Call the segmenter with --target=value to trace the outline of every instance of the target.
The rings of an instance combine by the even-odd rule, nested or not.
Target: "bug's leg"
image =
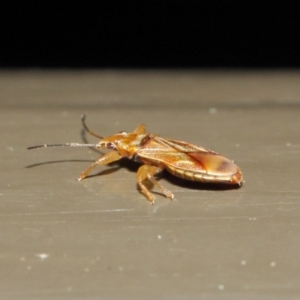
[[[116,161],[122,158],[118,152],[113,151],[105,154],[102,156],[91,165],[85,170],[83,171],[77,179],[79,181],[83,179],[98,165],[103,165],[108,164],[112,162]]]
[[[173,199],[174,195],[168,190],[161,185],[154,177],[155,174],[157,174],[162,171],[162,169],[158,167],[146,165],[142,165],[138,170],[137,175],[137,181],[142,191],[150,202],[154,203],[154,201],[155,197],[153,195],[146,187],[143,183],[144,180],[147,179],[149,180],[158,187],[167,198]]]

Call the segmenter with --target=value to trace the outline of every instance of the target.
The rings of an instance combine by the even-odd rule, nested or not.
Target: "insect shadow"
[[[31,168],[40,166],[50,164],[62,163],[73,162],[93,162],[93,160],[85,160],[75,159],[72,159],[68,160],[63,160],[47,161],[39,163],[31,164],[32,165],[28,165],[24,168]]]

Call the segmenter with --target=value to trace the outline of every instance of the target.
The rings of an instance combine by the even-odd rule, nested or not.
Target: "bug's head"
[[[103,138],[100,140],[96,147],[102,149],[104,148],[114,150],[118,150],[120,146],[121,147],[126,144],[128,144],[128,138],[129,134],[128,133],[123,131],[111,136]]]
[[[137,148],[141,145],[144,138],[149,134],[142,132],[136,132],[136,131],[129,133],[123,131],[108,137],[102,138],[99,142],[96,147],[99,148],[103,149],[104,148],[118,151],[120,153],[131,153],[135,152]]]
[[[131,148],[139,145],[146,134],[146,129],[144,124],[140,124],[132,133],[128,133],[124,131],[122,131],[118,133],[108,137],[103,137],[90,130],[87,126],[85,122],[85,116],[84,114],[81,118],[83,126],[86,130],[86,131],[92,135],[101,139],[97,145],[96,143],[96,148],[101,149],[105,148],[120,151],[124,150],[126,151]]]

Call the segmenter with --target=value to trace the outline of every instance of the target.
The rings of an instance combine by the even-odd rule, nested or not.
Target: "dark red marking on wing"
[[[189,152],[188,155],[195,159],[203,168],[211,174],[219,175],[234,174],[238,171],[238,167],[230,160],[220,155],[214,153],[208,152]]]

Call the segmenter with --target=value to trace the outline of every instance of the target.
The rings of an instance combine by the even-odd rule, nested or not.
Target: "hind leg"
[[[164,169],[162,169],[158,167],[147,165],[143,165],[138,169],[137,176],[137,180],[138,184],[142,191],[150,202],[153,204],[155,199],[153,195],[147,188],[143,183],[143,181],[147,179],[149,180],[161,190],[164,195],[168,198],[173,199],[174,195],[168,190],[161,185],[154,177],[155,174],[157,174],[163,170]]]

